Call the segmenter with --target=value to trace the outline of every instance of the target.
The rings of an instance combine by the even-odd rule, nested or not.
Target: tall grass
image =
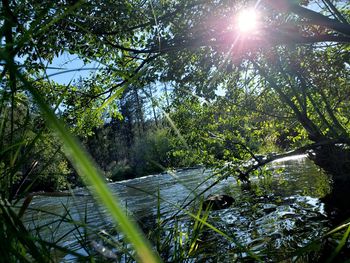
[[[141,262],[160,262],[159,258],[152,250],[151,246],[136,223],[130,218],[126,214],[119,202],[116,196],[113,195],[106,184],[101,173],[87,153],[83,149],[76,138],[72,135],[61,121],[57,117],[46,103],[44,99],[41,95],[24,76],[20,73],[18,68],[12,61],[5,58],[8,66],[16,75],[23,84],[23,88],[30,92],[40,108],[42,113],[48,124],[61,140],[64,146],[64,150],[68,158],[78,173],[83,179],[87,185],[90,185],[96,198],[105,206],[119,228],[126,236],[129,241],[134,247],[137,254],[137,259]]]
[[[46,102],[42,95],[23,74],[15,62],[16,54],[21,47],[30,44],[31,34],[37,28],[39,24],[43,22],[41,17],[31,23],[30,28],[23,33],[20,37],[14,38],[12,28],[14,21],[13,14],[8,1],[3,1],[2,11],[5,17],[3,29],[6,43],[0,51],[0,60],[4,62],[2,79],[6,73],[9,77],[8,85],[10,85],[11,108],[11,127],[10,136],[11,144],[13,140],[13,114],[15,105],[14,100],[15,95],[18,89],[18,84],[22,84],[21,89],[29,92],[35,101],[47,123],[56,134],[61,141],[64,147],[64,152],[77,172],[83,179],[85,183],[91,187],[93,194],[100,203],[105,206],[114,220],[116,225],[125,235],[127,239],[134,248],[136,252],[135,258],[141,262],[161,262],[160,258],[154,253],[150,244],[138,226],[125,212],[122,208],[117,197],[113,195],[106,184],[100,171],[78,141],[58,118]],[[2,205],[2,215],[4,219],[3,224],[4,230],[13,229],[14,236],[21,241],[18,246],[10,246],[4,251],[4,255],[13,253],[14,248],[17,252],[17,259],[22,260],[28,260],[25,254],[29,251],[34,260],[38,262],[48,261],[43,256],[36,248],[34,241],[29,238],[24,238],[23,233],[25,230],[21,222],[12,209]],[[46,33],[49,27],[66,16],[69,13],[73,12],[83,2],[79,1],[76,4],[64,10],[52,18],[39,28],[39,32]],[[11,159],[10,163],[14,163],[17,151],[10,150]],[[8,185],[3,187],[9,189],[13,183],[13,174],[11,174],[8,180]],[[7,192],[5,196],[10,195]]]
[[[160,257],[137,223],[124,210],[117,196],[113,195],[105,181],[102,173],[77,139],[56,115],[55,110],[50,107],[44,96],[33,84],[14,61],[20,49],[31,45],[31,34],[36,31],[40,34],[46,33],[50,26],[62,19],[68,14],[73,12],[81,5],[82,1],[77,1],[77,3],[54,16],[44,20],[44,12],[34,21],[28,27],[21,36],[15,38],[13,28],[13,15],[8,1],[4,0],[2,7],[4,19],[2,29],[3,37],[0,52],[0,60],[2,64],[0,108],[0,141],[9,139],[9,146],[1,150],[0,155],[9,154],[9,167],[2,167],[2,162],[0,162],[2,189],[0,204],[0,262],[52,262],[52,248],[82,258],[80,254],[58,245],[59,240],[51,243],[37,237],[28,231],[21,220],[25,210],[16,211],[10,201],[11,188],[14,183],[17,169],[23,160],[18,157],[24,144],[31,150],[40,136],[40,131],[29,143],[21,140],[14,141],[15,125],[14,115],[16,107],[16,95],[20,89],[31,95],[45,120],[47,124],[59,139],[64,147],[64,152],[76,171],[90,188],[93,195],[100,204],[105,207],[113,219],[117,229],[125,235],[126,239],[131,245],[135,254],[111,241],[114,237],[106,235],[100,237],[125,253],[126,261],[131,258],[141,262],[149,263],[162,261]],[[246,249],[233,238],[215,227],[207,221],[209,212],[201,210],[201,206],[196,213],[184,211],[192,220],[190,227],[184,227],[179,221],[174,220],[170,227],[165,226],[162,221],[160,210],[160,199],[158,191],[158,207],[156,228],[151,237],[155,242],[156,249],[162,254],[169,254],[164,258],[179,262],[194,258],[199,247],[199,238],[204,228],[210,229],[227,239],[235,243],[240,250],[245,251],[254,261],[262,261],[255,254]],[[327,262],[333,262],[345,246],[350,233],[350,228],[349,225]],[[78,223],[68,217],[68,221],[75,225],[79,234],[77,240],[82,242],[87,239],[87,232],[80,232],[79,227],[88,227],[83,223]],[[103,104],[99,110],[107,106],[122,90],[121,88]],[[94,244],[94,249],[98,251],[98,245]],[[8,121],[11,127],[5,126]],[[10,138],[3,138],[8,134]],[[26,151],[25,158],[30,151]],[[176,208],[182,210],[181,206]],[[5,133],[6,128],[9,132]]]

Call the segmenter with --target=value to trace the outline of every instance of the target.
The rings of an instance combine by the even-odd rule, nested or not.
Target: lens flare
[[[258,14],[256,10],[254,9],[245,9],[238,13],[236,20],[236,24],[238,29],[241,33],[252,33],[257,30],[258,26]]]

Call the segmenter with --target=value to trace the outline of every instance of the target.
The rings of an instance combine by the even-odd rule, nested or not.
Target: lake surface
[[[275,262],[292,256],[292,252],[296,249],[305,246],[317,238],[325,234],[329,229],[329,222],[325,213],[324,204],[319,200],[331,190],[328,176],[305,156],[296,157],[277,160],[266,167],[267,172],[263,175],[252,178],[252,184],[250,189],[239,186],[234,178],[229,178],[212,187],[204,196],[211,194],[228,194],[234,197],[236,201],[230,208],[209,212],[208,222],[229,236],[229,240],[211,230],[204,230],[199,238],[198,251],[188,262],[230,262],[237,260],[251,262],[249,253],[253,253],[266,262]],[[190,169],[171,173],[166,173],[110,184],[111,188],[128,210],[142,225],[146,232],[150,231],[156,225],[158,205],[162,220],[167,222],[164,228],[171,232],[171,228],[181,229],[181,233],[190,233],[194,222],[187,216],[182,214],[172,217],[181,207],[214,182],[215,178],[211,170],[199,169]],[[38,232],[49,241],[56,241],[65,246],[76,247],[78,253],[85,255],[88,253],[76,242],[78,236],[83,236],[84,229],[91,235],[84,239],[97,251],[107,257],[115,259],[119,249],[109,248],[99,234],[123,237],[113,232],[113,224],[103,209],[92,198],[86,189],[78,189],[73,192],[78,195],[84,194],[87,196],[63,197],[35,197],[26,216],[25,221],[28,226]],[[84,222],[86,227],[77,228],[70,222],[62,222],[57,214],[69,221]],[[190,204],[186,209],[195,213],[199,206],[199,201]],[[61,255],[61,261],[75,261],[73,256]],[[169,261],[176,259],[169,257]]]

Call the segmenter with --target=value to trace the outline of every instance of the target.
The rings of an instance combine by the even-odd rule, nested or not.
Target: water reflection
[[[267,167],[267,172],[260,176],[252,178],[251,189],[242,189],[233,178],[229,178],[211,188],[206,195],[220,193],[228,194],[234,197],[236,201],[232,207],[223,210],[211,212],[207,221],[234,239],[234,242],[210,230],[205,230],[201,235],[198,251],[206,251],[196,255],[196,260],[229,262],[237,258],[243,259],[249,256],[246,251],[252,251],[267,260],[274,261],[281,260],[297,248],[304,246],[325,233],[328,229],[328,220],[326,216],[324,203],[319,200],[329,194],[331,189],[328,176],[303,155],[296,158],[292,158],[275,161]],[[151,230],[156,223],[158,201],[157,194],[163,200],[160,204],[160,211],[164,217],[170,218],[188,196],[194,197],[193,188],[198,194],[213,183],[212,179],[200,184],[208,177],[212,176],[212,171],[201,169],[179,171],[174,174],[162,174],[110,184],[111,189],[116,193],[128,209],[142,224],[146,231]],[[26,215],[26,222],[32,228],[39,225],[41,235],[52,241],[73,230],[72,233],[62,238],[61,243],[70,244],[75,240],[72,224],[66,223],[48,224],[57,218],[53,214],[63,215],[75,221],[83,221],[93,231],[104,229],[109,230],[112,225],[111,221],[104,211],[89,197],[50,198],[35,197],[31,208],[50,212],[50,214],[33,210]],[[193,220],[184,216],[168,222],[169,229],[174,228],[175,224],[181,225],[184,231],[193,227]],[[195,212],[198,207],[198,202],[194,202],[188,209]],[[86,189],[78,189],[75,193],[87,193]]]

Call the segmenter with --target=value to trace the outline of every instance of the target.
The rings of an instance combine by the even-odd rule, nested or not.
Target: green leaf
[[[125,234],[127,239],[133,246],[137,254],[137,261],[148,263],[155,262],[161,262],[160,258],[152,251],[151,246],[140,229],[134,221],[129,217],[126,214],[117,198],[112,193],[105,182],[99,170],[94,163],[89,155],[83,149],[77,139],[73,136],[45,102],[38,90],[33,87],[29,81],[22,75],[11,61],[8,61],[11,68],[16,71],[18,78],[24,83],[25,89],[29,91],[32,95],[49,125],[51,126],[63,143],[65,147],[65,153],[79,174],[83,179],[87,185],[90,185],[96,198],[105,206],[119,228]],[[1,56],[5,58],[7,56]]]

